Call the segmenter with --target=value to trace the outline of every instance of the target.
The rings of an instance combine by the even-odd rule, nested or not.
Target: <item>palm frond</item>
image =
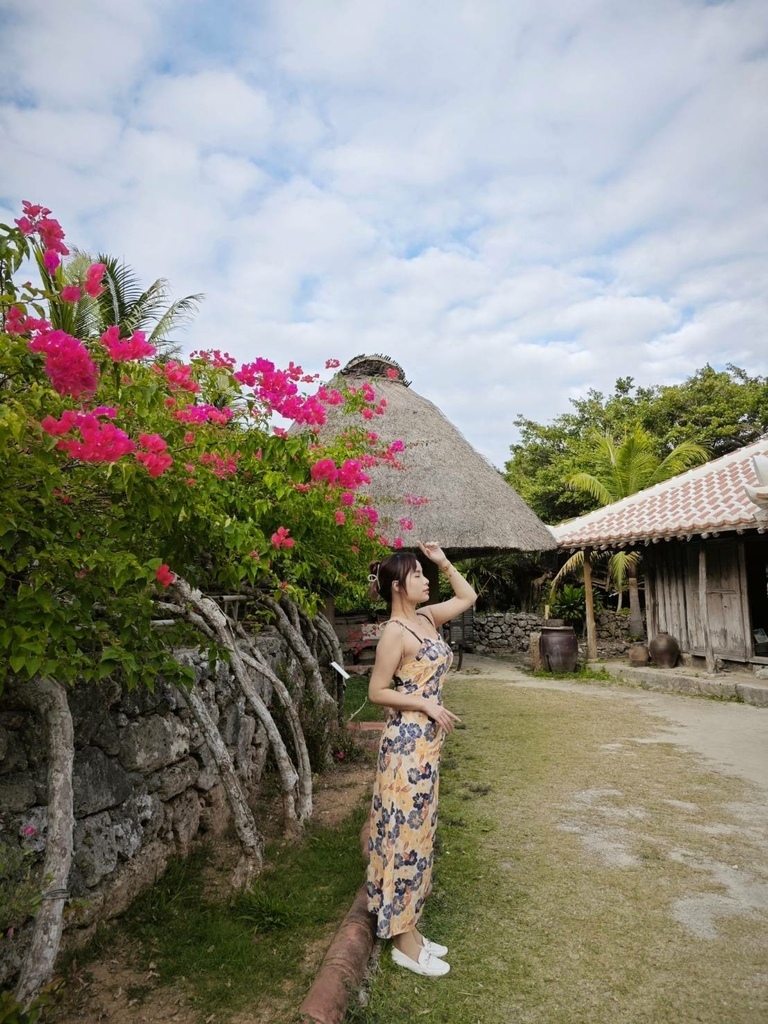
[[[626,551],[622,550],[611,555],[609,562],[609,568],[610,574],[616,584],[617,588],[620,592],[624,589],[627,577],[630,569],[638,567],[642,557],[638,551]]]
[[[691,440],[686,440],[677,445],[658,466],[648,485],[666,480],[686,470],[706,462],[710,457],[710,453],[707,447]]]
[[[592,496],[603,505],[612,503],[615,499],[612,494],[608,486],[601,480],[591,474],[581,472],[573,475],[566,482],[566,486],[572,489],[586,492]]]
[[[148,339],[153,344],[158,345],[168,341],[170,337],[175,331],[186,328],[197,314],[200,304],[204,298],[203,293],[196,293],[175,301],[164,311]]]
[[[550,594],[552,598],[555,595],[562,581],[569,575],[576,572],[583,566],[584,560],[584,550],[579,550],[569,557],[551,581],[550,588]]]

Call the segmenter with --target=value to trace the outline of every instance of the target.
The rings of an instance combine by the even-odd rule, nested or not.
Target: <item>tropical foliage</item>
[[[156,360],[156,348],[136,326],[146,312],[118,310],[130,333],[91,314],[109,291],[105,263],[79,267],[77,285],[61,265],[50,266],[51,216],[41,208],[28,206],[19,228],[2,227],[2,346],[0,350],[0,440],[4,453],[0,494],[0,577],[4,624],[0,634],[0,689],[9,674],[29,678],[42,673],[66,682],[99,679],[120,668],[130,683],[179,670],[168,657],[169,636],[151,628],[154,596],[178,574],[202,590],[221,592],[248,586],[292,594],[309,607],[326,591],[343,592],[363,577],[358,565],[379,551],[378,513],[358,491],[374,461],[396,461],[393,451],[380,448],[361,413],[384,412],[374,393],[341,394],[292,364],[284,371],[262,358],[241,367],[223,352],[201,352],[187,363]],[[269,425],[276,414],[311,427],[323,422],[327,405],[346,403],[352,425],[345,435],[322,447],[311,431],[293,436]],[[43,287],[15,287],[13,273],[35,251],[44,270]],[[86,296],[91,304],[77,323],[89,332],[80,338],[57,326]]]
[[[671,477],[706,460],[708,456],[707,449],[693,440],[683,441],[664,457],[659,457],[657,443],[651,434],[640,425],[633,424],[619,443],[609,435],[593,432],[587,437],[590,444],[589,461],[595,472],[576,472],[566,482],[570,489],[588,494],[601,506],[610,504]],[[620,592],[627,578],[629,587],[630,627],[633,634],[640,637],[643,633],[637,574],[639,559],[636,553],[622,552],[614,553],[610,561],[610,571]],[[583,565],[584,552],[579,552],[566,562],[552,582],[553,593],[564,576]]]
[[[768,377],[750,376],[744,369],[731,365],[719,371],[706,364],[681,384],[637,387],[631,377],[618,378],[611,394],[590,390],[585,398],[571,400],[572,410],[543,424],[520,416],[515,420],[521,439],[511,447],[511,457],[506,466],[507,479],[545,522],[554,524],[591,510],[600,504],[590,493],[563,488],[563,482],[578,472],[599,475],[595,459],[594,433],[620,439],[637,424],[653,438],[653,453],[660,462],[680,443],[691,440],[706,447],[711,457],[719,457],[757,439],[768,430]]]

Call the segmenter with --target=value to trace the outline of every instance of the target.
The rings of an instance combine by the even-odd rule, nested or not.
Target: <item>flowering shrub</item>
[[[152,629],[153,600],[179,576],[208,592],[252,586],[294,596],[308,606],[324,591],[343,596],[362,584],[364,563],[382,555],[377,512],[358,492],[373,465],[394,462],[401,445],[379,446],[364,422],[385,409],[370,386],[344,392],[327,386],[292,363],[282,370],[263,357],[239,367],[234,358],[216,349],[194,353],[187,362],[161,360],[140,331],[121,339],[118,325],[91,337],[78,337],[57,325],[89,322],[77,314],[99,295],[105,264],[93,263],[76,284],[68,279],[63,231],[46,208],[26,203],[15,227],[0,225],[0,441],[4,454],[0,478],[0,582],[5,613],[0,638],[0,690],[9,673],[22,679],[45,674],[66,682],[101,679],[119,669],[131,684],[182,671],[168,657],[175,636]],[[328,406],[342,405],[355,426],[331,443],[320,443],[314,431],[324,423]],[[17,286],[13,276],[32,255],[37,257],[42,283]],[[275,415],[311,428],[295,436],[272,424]]]

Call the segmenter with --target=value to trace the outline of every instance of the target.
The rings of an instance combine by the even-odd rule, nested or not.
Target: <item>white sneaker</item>
[[[429,940],[425,937],[423,937],[423,947],[432,956],[440,958],[446,956],[449,950],[446,946]]]
[[[397,965],[405,968],[420,976],[437,977],[446,975],[450,970],[450,964],[432,955],[423,946],[419,954],[418,962],[408,957],[393,946],[391,953],[393,962]]]

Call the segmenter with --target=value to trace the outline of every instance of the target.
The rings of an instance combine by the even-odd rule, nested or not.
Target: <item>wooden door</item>
[[[744,569],[743,544],[740,540],[704,542],[706,550],[706,612],[712,650],[715,655],[729,660],[748,661],[751,653],[748,647],[748,622],[746,606],[746,575]],[[704,657],[704,638],[700,615],[702,610],[697,606],[695,618],[696,627],[691,652]],[[694,575],[691,570],[689,579],[692,584]],[[694,555],[693,544],[690,555]]]

